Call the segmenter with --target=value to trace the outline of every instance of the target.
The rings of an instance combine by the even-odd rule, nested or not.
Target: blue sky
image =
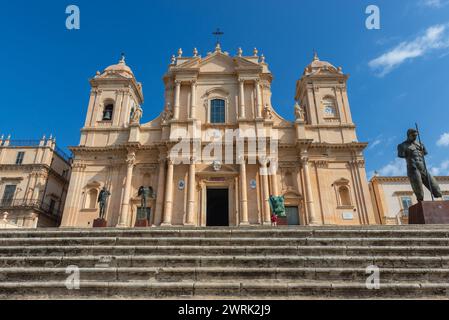
[[[370,174],[377,170],[386,175],[404,174],[404,162],[396,160],[396,145],[404,140],[406,130],[419,120],[424,140],[431,154],[429,160],[435,174],[449,174],[449,0],[390,0],[386,1],[340,0],[297,0],[155,1],[132,0],[124,1],[83,0],[61,1],[0,1],[1,78],[0,83],[1,101],[0,134],[12,134],[13,139],[37,139],[44,134],[56,136],[61,147],[77,145],[87,109],[89,90],[88,79],[109,65],[117,62],[121,52],[126,52],[127,60],[139,81],[143,83],[145,98],[143,121],[149,121],[161,112],[163,105],[163,92],[162,77],[172,57],[181,46],[187,56],[196,46],[203,56],[214,47],[213,30],[219,26],[225,33],[222,42],[223,49],[234,54],[239,46],[249,53],[256,47],[264,54],[275,77],[273,85],[273,106],[286,119],[293,119],[294,92],[296,81],[312,58],[313,49],[317,50],[321,59],[343,67],[343,71],[350,74],[349,95],[354,120],[358,127],[359,140],[371,143],[366,152],[367,169]],[[81,29],[69,31],[65,27],[65,8],[72,3],[80,7],[81,14]],[[380,7],[381,30],[367,30],[365,9],[371,3]]]

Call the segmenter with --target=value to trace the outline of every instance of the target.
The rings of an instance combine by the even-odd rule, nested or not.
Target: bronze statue
[[[98,203],[100,204],[100,219],[104,219],[105,217],[107,201],[108,197],[112,194],[108,191],[107,191],[106,187],[103,187],[103,188],[100,192],[98,199]]]
[[[139,189],[138,194],[141,198],[141,207],[144,211],[147,207],[147,205],[148,199],[152,197],[154,193],[152,187],[147,187],[141,186]]]
[[[419,141],[417,141],[419,134],[418,130],[413,129],[409,129],[407,133],[407,140],[398,146],[398,157],[406,159],[407,165],[407,173],[411,183],[414,192],[419,202],[424,202],[424,193],[423,184],[429,189],[433,197],[438,198],[442,198],[442,194],[439,186],[434,177],[427,170],[425,162],[425,157],[428,153],[424,145]]]

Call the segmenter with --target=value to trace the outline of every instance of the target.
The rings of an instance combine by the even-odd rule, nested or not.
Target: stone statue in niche
[[[295,116],[296,120],[305,121],[305,113],[304,108],[300,106],[298,102],[296,102],[295,107]]]
[[[164,110],[162,114],[161,115],[162,123],[164,124],[171,120],[173,117],[173,113],[170,107],[170,103],[169,105],[168,103]]]
[[[137,107],[132,109],[130,119],[131,117],[130,122],[132,124],[140,124],[140,121],[143,115],[143,109],[138,105]]]
[[[271,109],[269,105],[267,104],[264,108],[264,118],[270,120],[273,118],[272,110]]]

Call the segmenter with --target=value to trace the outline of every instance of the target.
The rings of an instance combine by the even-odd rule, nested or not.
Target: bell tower
[[[308,128],[311,136],[305,138],[314,138],[317,142],[340,143],[346,143],[353,142],[357,140],[355,129],[351,114],[347,91],[347,82],[349,75],[344,74],[341,67],[336,68],[330,63],[325,61],[321,61],[315,52],[313,60],[305,69],[301,79],[297,81],[295,99],[300,109],[304,114],[304,123]]]
[[[82,130],[80,145],[85,146],[93,146],[106,145],[111,143],[111,139],[105,136],[104,132],[108,129],[114,130],[128,127],[130,122],[130,118],[133,111],[143,103],[143,98],[142,85],[136,79],[130,67],[126,65],[125,57],[123,54],[118,64],[109,66],[102,72],[98,71],[94,78],[90,79],[91,91],[87,114],[84,127]],[[100,130],[103,134],[97,134]]]

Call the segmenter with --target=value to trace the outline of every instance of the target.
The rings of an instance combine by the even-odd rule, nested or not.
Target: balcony
[[[8,211],[21,210],[34,210],[41,214],[43,214],[59,223],[61,219],[62,215],[62,211],[58,209],[51,205],[40,200],[6,199],[0,200],[0,210],[8,212]]]

